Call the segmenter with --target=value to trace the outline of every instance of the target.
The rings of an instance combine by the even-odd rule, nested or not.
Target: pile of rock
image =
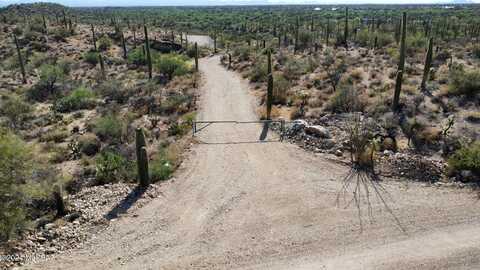
[[[40,260],[57,253],[62,253],[70,249],[78,247],[94,232],[104,229],[109,222],[120,216],[125,212],[127,213],[141,207],[153,198],[157,197],[161,194],[159,185],[152,185],[147,189],[139,192],[137,186],[133,184],[119,183],[84,188],[79,193],[69,196],[67,200],[69,207],[69,214],[57,220],[36,220],[37,229],[25,233],[20,240],[12,241],[8,243],[0,249],[0,256],[5,259],[0,261],[0,269],[9,268],[14,266],[32,262],[33,259]],[[134,202],[132,207],[128,208],[123,204],[128,205]],[[127,204],[125,200],[131,200]]]

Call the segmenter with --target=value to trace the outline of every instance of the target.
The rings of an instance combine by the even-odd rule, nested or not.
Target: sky
[[[171,6],[192,5],[196,6],[203,5],[238,5],[271,4],[416,4],[439,3],[467,2],[476,3],[480,3],[480,0],[51,0],[47,1],[37,0],[0,0],[0,6],[5,6],[11,4],[39,2],[54,2],[69,6],[150,6]]]

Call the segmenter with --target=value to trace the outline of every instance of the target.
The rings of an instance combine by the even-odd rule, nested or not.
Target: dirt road
[[[92,240],[82,249],[27,268],[40,269],[351,269],[480,269],[480,224],[479,205],[475,194],[463,190],[430,187],[419,184],[386,181],[382,184],[391,195],[388,201],[403,230],[381,203],[373,200],[373,219],[363,213],[363,230],[361,230],[357,209],[352,205],[346,208],[335,204],[337,193],[340,189],[342,176],[347,173],[348,168],[315,156],[287,143],[271,142],[257,143],[263,128],[256,124],[219,124],[206,127],[198,134],[199,144],[193,147],[192,152],[175,181],[163,184],[164,195],[141,209],[117,220],[105,231]],[[201,59],[200,66],[206,80],[203,89],[199,119],[218,120],[255,120],[253,101],[249,95],[246,83],[233,73],[219,66],[219,57]],[[269,134],[267,140],[275,140],[275,135]]]

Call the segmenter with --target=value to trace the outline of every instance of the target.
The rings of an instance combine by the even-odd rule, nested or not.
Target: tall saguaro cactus
[[[326,44],[327,48],[329,46],[330,32],[330,18],[327,18],[326,31]]]
[[[344,45],[347,50],[348,50],[348,7],[346,7],[345,12],[345,18],[344,35]]]
[[[421,84],[421,90],[425,90],[426,88],[426,82],[427,82],[431,66],[433,54],[433,38],[430,38],[429,41],[427,53],[425,59],[424,69],[423,76]]]
[[[299,20],[298,16],[296,17],[295,32],[294,49],[294,53],[296,53],[298,49],[299,37]]]
[[[145,46],[145,48],[147,57],[148,73],[149,79],[152,79],[152,61],[150,51],[150,47],[149,43],[147,26],[144,23]]]
[[[97,51],[96,38],[95,31],[95,29],[92,23],[91,25],[92,37],[93,47],[94,45],[94,50]]]
[[[267,98],[266,107],[267,105],[266,112],[266,119],[269,120],[271,119],[271,112],[273,100],[273,79],[272,68],[271,53],[271,49],[268,49],[267,58],[268,63],[267,66],[267,77],[268,75],[267,82]]]
[[[198,55],[198,47],[197,42],[194,43],[195,53],[195,71],[198,72],[199,70]]]
[[[100,62],[101,73],[102,79],[105,79],[106,77],[105,67],[103,57],[101,53],[102,52],[98,52],[99,64]]]
[[[54,188],[53,194],[53,198],[55,202],[55,207],[57,211],[57,215],[58,217],[63,216],[67,214],[67,212],[65,204],[63,197],[63,193],[61,188],[59,185],[55,185]]]
[[[137,127],[136,132],[136,148],[137,166],[138,172],[139,182],[142,187],[147,187],[150,183],[148,168],[148,158],[146,148],[146,144],[144,134],[142,129]]]
[[[400,92],[401,92],[403,76],[405,63],[406,47],[406,32],[407,26],[406,28],[407,20],[407,13],[403,11],[402,24],[402,28],[400,44],[400,52],[398,68],[396,81],[395,88],[394,96],[392,104],[392,108],[394,111],[398,110],[399,101],[400,97]]]
[[[27,83],[26,77],[26,73],[24,65],[23,59],[20,48],[18,41],[18,40],[15,34],[13,34],[13,36],[17,52],[19,62],[22,76],[22,81],[24,84]]]
[[[45,15],[42,15],[42,20],[43,26],[44,30],[43,28],[45,34],[48,34],[48,29],[46,21]]]
[[[122,30],[121,33],[121,39],[123,51],[123,58],[126,59],[127,59],[127,50],[124,34]]]

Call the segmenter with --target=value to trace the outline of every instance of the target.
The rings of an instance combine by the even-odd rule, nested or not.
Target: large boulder
[[[310,126],[306,126],[305,129],[306,134],[318,137],[325,138],[331,138],[330,132],[325,127],[318,125],[314,125]]]

